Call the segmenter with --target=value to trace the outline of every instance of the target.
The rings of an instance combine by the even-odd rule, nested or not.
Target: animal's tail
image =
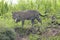
[[[47,16],[48,15],[43,15],[39,13],[39,15],[43,17]]]

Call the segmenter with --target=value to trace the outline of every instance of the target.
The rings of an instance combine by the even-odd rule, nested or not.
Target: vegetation
[[[9,29],[5,27],[0,27],[0,40],[15,40],[16,36],[16,34],[14,30],[9,28]]]
[[[48,15],[46,17],[40,17],[42,19],[42,25],[40,23],[39,24],[37,20],[35,20],[35,25],[34,26],[40,29],[40,32],[44,32],[46,30],[47,27],[56,27],[56,28],[60,28],[60,0],[18,0],[18,4],[13,5],[12,3],[11,4],[8,4],[8,3],[4,2],[4,0],[2,0],[0,1],[0,27],[4,27],[2,29],[0,28],[0,32],[1,30],[4,29],[2,32],[2,34],[0,33],[0,38],[3,36],[4,37],[4,39],[0,39],[0,40],[12,40],[9,37],[7,38],[6,34],[5,33],[6,33],[6,31],[8,31],[8,30],[4,29],[5,27],[7,27],[7,29],[13,28],[14,29],[15,27],[21,27],[22,25],[21,25],[21,22],[17,23],[14,22],[13,18],[12,18],[12,12],[15,12],[15,11],[21,11],[21,10],[38,10],[42,15]],[[38,33],[35,34],[30,34],[29,37],[30,40],[37,40],[38,38],[41,38],[41,40],[60,40],[60,38],[59,38],[60,36],[52,36],[47,38],[47,37],[43,37],[44,36],[38,35]],[[25,24],[24,24],[24,29],[28,29],[32,27],[30,21],[27,21],[26,19]],[[14,35],[9,33],[10,35]],[[24,32],[24,30],[22,30]],[[6,38],[5,38],[6,35]],[[13,40],[15,40],[13,39]],[[6,30],[6,31],[5,31]],[[10,31],[10,30],[9,30]],[[12,32],[13,33],[13,32]],[[4,33],[4,34],[3,33]],[[24,34],[24,33],[23,33]],[[9,35],[8,35],[9,36]]]

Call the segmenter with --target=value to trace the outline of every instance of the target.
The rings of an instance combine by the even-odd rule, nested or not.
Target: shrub
[[[0,27],[0,40],[15,40],[16,35],[15,34],[14,30],[13,29],[5,28]]]

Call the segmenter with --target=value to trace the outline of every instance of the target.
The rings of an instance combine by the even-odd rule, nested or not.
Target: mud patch
[[[59,36],[60,34],[60,28],[53,27],[50,27],[46,28],[46,31],[42,33],[42,36],[48,36],[46,37],[53,36]]]
[[[29,40],[28,36],[21,37],[20,34],[16,33],[16,40]]]

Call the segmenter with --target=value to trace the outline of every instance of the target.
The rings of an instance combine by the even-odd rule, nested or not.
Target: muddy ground
[[[17,27],[15,28],[16,36],[16,40],[30,40],[29,37],[30,34],[36,34],[40,36],[48,37],[53,36],[59,36],[60,34],[60,26],[56,27],[48,27],[45,29],[46,30],[42,32],[38,29],[40,28],[33,27],[35,28],[30,28],[26,29]],[[36,40],[41,40],[39,39],[40,37]],[[24,31],[23,32],[23,30],[24,30]]]

